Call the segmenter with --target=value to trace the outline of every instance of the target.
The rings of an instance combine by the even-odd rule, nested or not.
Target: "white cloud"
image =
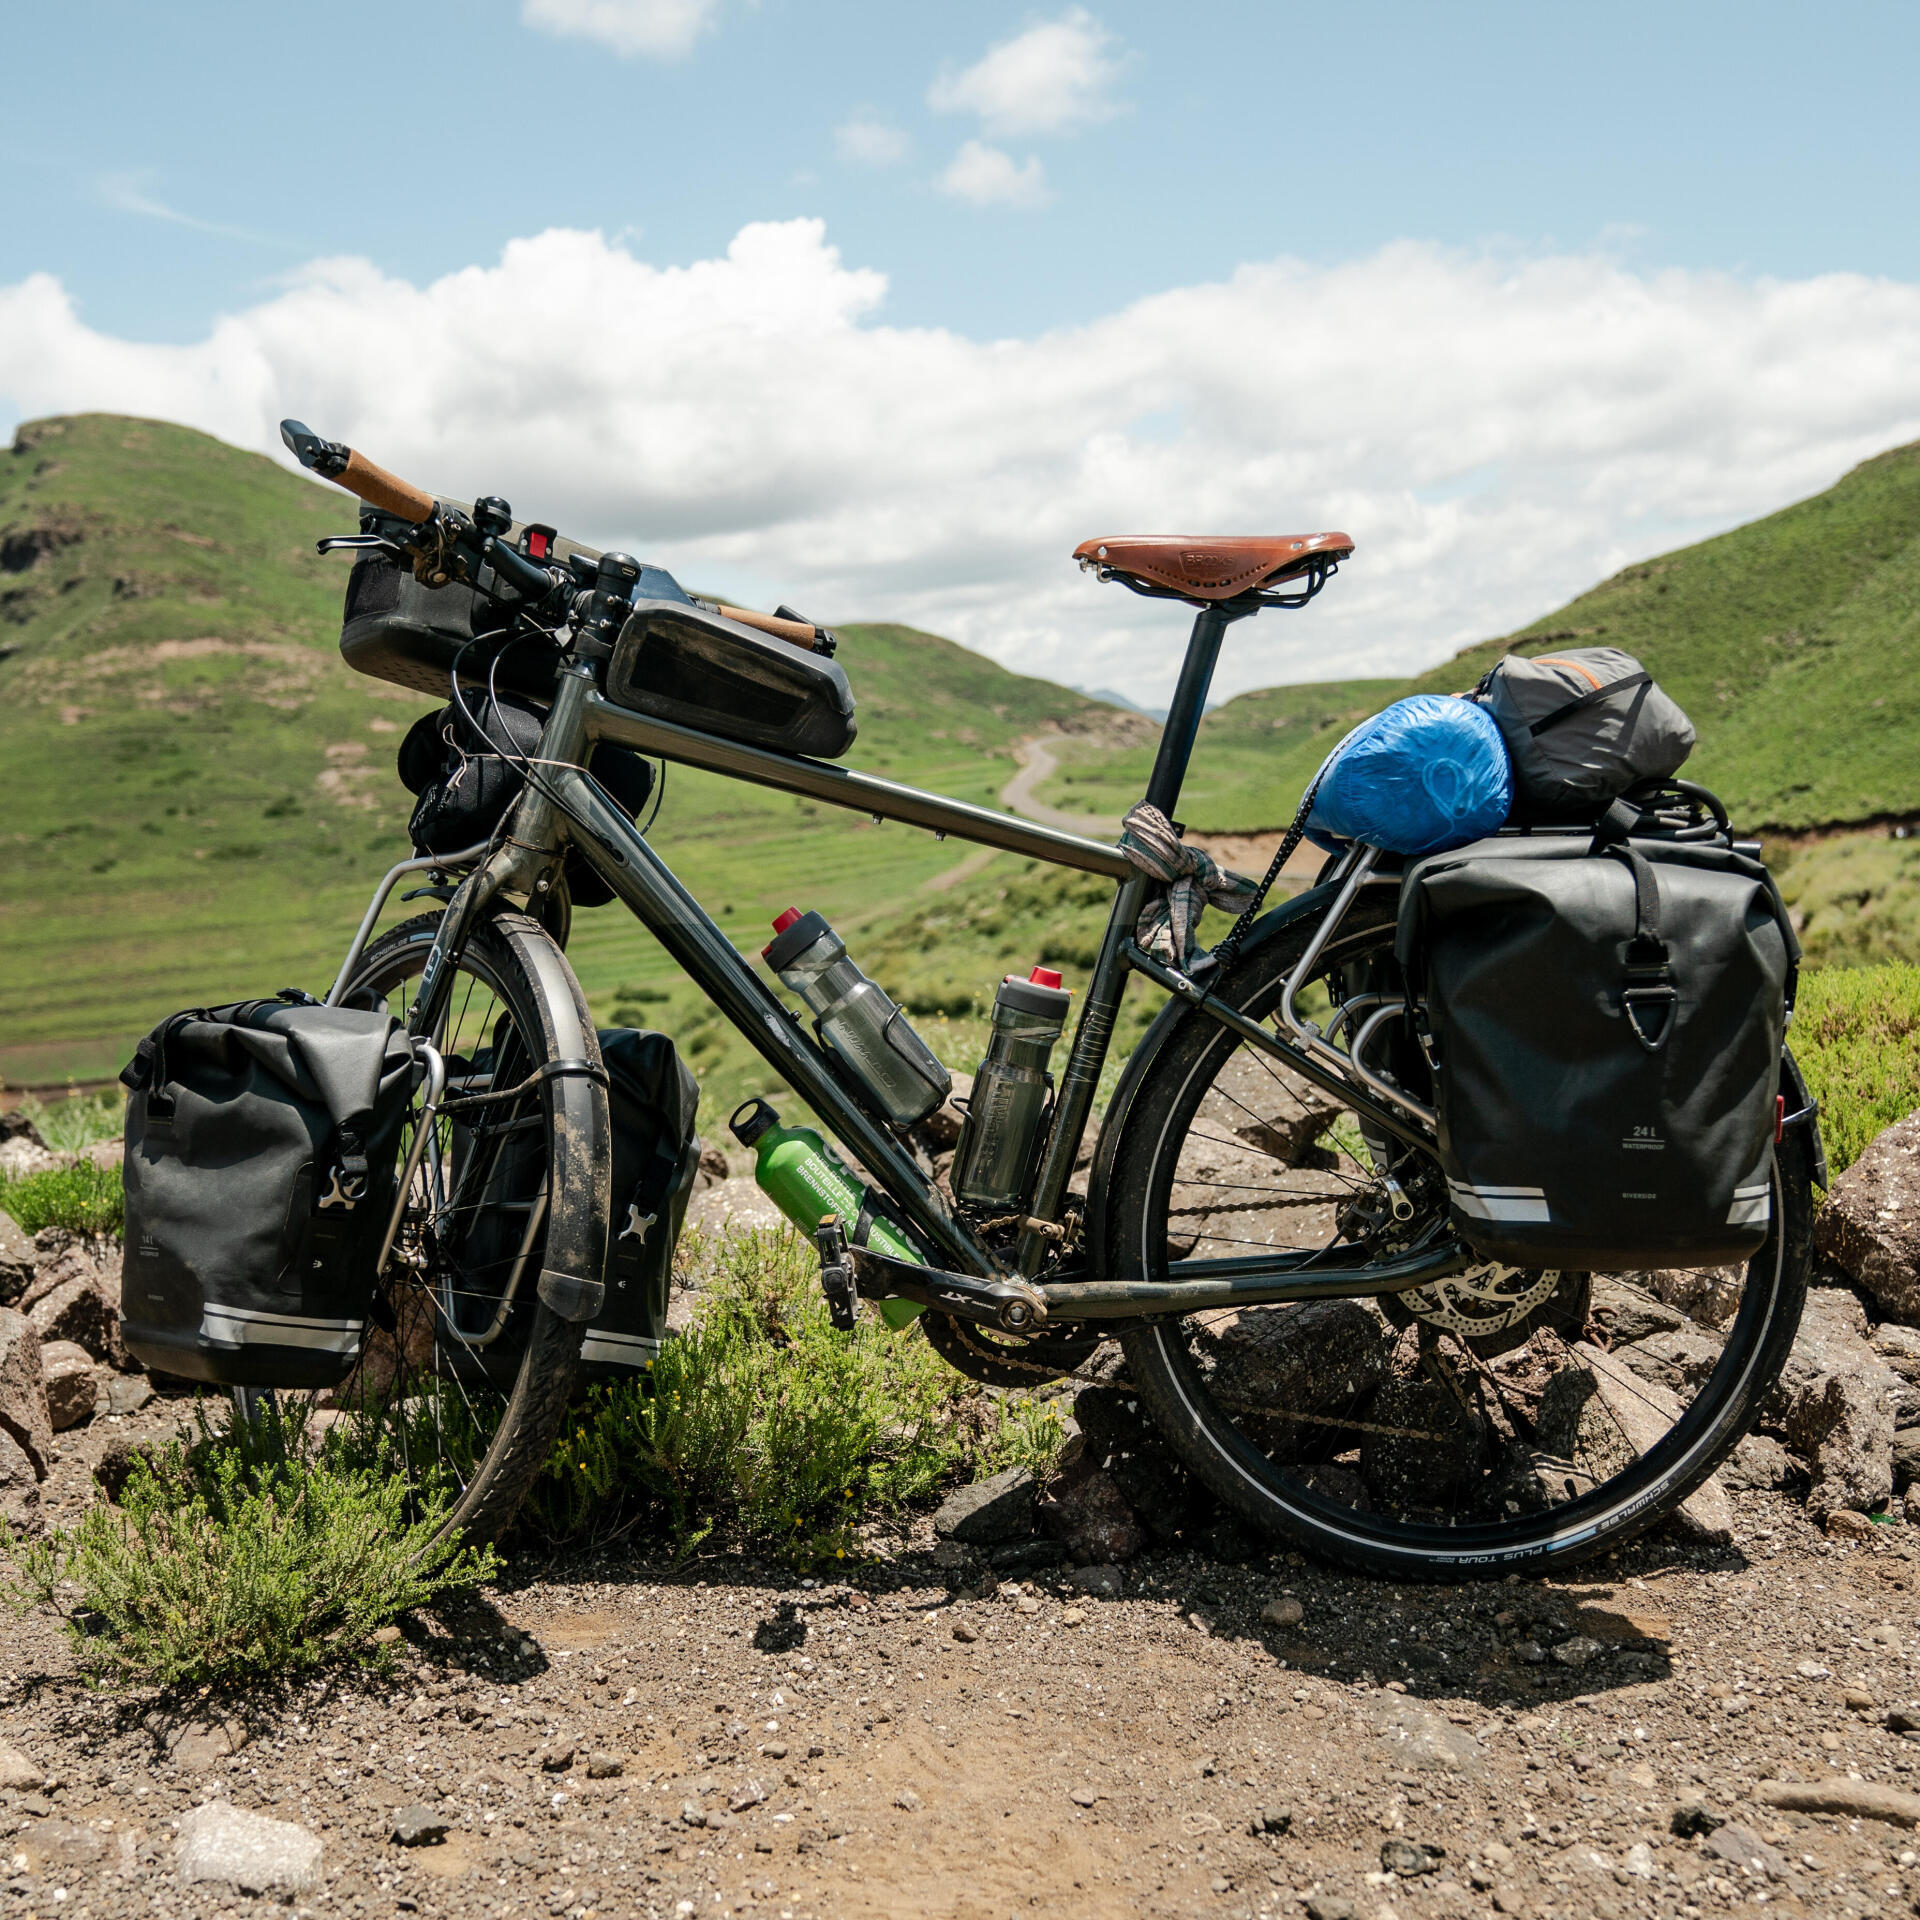
[[[717,13],[719,0],[522,0],[523,23],[562,37],[587,39],[607,47],[621,56],[677,57],[686,54]]]
[[[491,490],[585,538],[621,543],[707,588],[797,604],[828,619],[899,618],[948,634],[1023,670],[1164,699],[1178,661],[1186,615],[1078,574],[1067,557],[1079,539],[1110,533],[1348,530],[1359,551],[1315,607],[1235,627],[1222,660],[1221,689],[1414,668],[1536,616],[1624,564],[1764,512],[1828,484],[1858,459],[1920,434],[1920,286],[1840,273],[1790,282],[1633,271],[1598,256],[1503,259],[1404,243],[1338,267],[1274,259],[1039,336],[986,341],[878,321],[884,276],[843,262],[815,220],[744,227],[722,257],[661,269],[591,233],[552,231],[511,243],[499,259],[417,287],[352,258],[312,263],[286,288],[184,347],[131,341],[88,329],[51,276],[0,286],[0,417],[100,408],[172,418],[277,454],[277,419],[291,413],[418,481],[461,495]]]
[[[1042,164],[1037,156],[1029,156],[1024,164],[1018,164],[1003,150],[973,139],[964,143],[936,183],[942,192],[977,206],[1001,205],[1029,209],[1045,205],[1051,197],[1047,188]]]
[[[836,128],[834,134],[836,149],[841,159],[857,164],[878,167],[892,166],[906,157],[911,144],[905,132],[863,109]]]
[[[105,174],[94,183],[102,203],[117,211],[180,226],[217,237],[238,240],[254,245],[285,246],[289,243],[245,229],[214,222],[174,208],[147,190],[153,178],[148,171]]]
[[[956,75],[941,75],[929,88],[928,103],[937,112],[971,112],[979,116],[986,131],[995,135],[1062,134],[1111,117],[1119,110],[1109,93],[1119,71],[1110,34],[1083,8],[1073,7],[1057,20],[1044,23],[994,47],[977,63]]]

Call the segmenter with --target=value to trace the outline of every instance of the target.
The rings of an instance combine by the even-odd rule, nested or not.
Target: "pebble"
[[[1444,1856],[1444,1848],[1410,1841],[1394,1836],[1381,1845],[1380,1856],[1383,1870],[1405,1878],[1421,1876],[1436,1870]]]
[[[1072,1628],[1084,1625],[1087,1617],[1085,1611],[1078,1607],[1068,1607],[1061,1616],[1061,1624],[1065,1627]]]
[[[1705,1841],[1705,1851],[1752,1874],[1778,1878],[1785,1874],[1787,1867],[1784,1857],[1755,1831],[1743,1824],[1730,1822],[1722,1826]]]
[[[1624,1869],[1628,1874],[1641,1879],[1651,1879],[1655,1876],[1656,1868],[1652,1847],[1645,1841],[1637,1841],[1628,1849],[1623,1862]]]
[[[1324,1893],[1308,1897],[1305,1903],[1308,1920],[1357,1920],[1357,1909],[1354,1901],[1347,1895]]]
[[[1304,1606],[1298,1599],[1291,1596],[1279,1596],[1268,1601],[1262,1611],[1261,1618],[1263,1624],[1276,1628],[1289,1629],[1301,1625],[1304,1619]]]
[[[1559,1664],[1576,1669],[1583,1668],[1596,1656],[1604,1651],[1602,1643],[1589,1636],[1577,1635],[1555,1645],[1551,1650],[1551,1658]]]
[[[1294,1815],[1291,1806],[1276,1805],[1257,1809],[1251,1819],[1250,1830],[1257,1834],[1262,1833],[1285,1835],[1292,1829]]]
[[[575,1748],[571,1745],[561,1745],[547,1750],[539,1757],[542,1770],[551,1773],[565,1772],[572,1767],[575,1757]]]
[[[1871,1540],[1876,1532],[1874,1524],[1866,1515],[1843,1508],[1834,1510],[1827,1518],[1825,1532],[1834,1539]]]
[[[39,1767],[13,1747],[0,1744],[0,1789],[23,1791],[37,1790],[44,1784],[44,1775]]]
[[[1800,1677],[1812,1680],[1831,1678],[1831,1668],[1811,1659],[1799,1661],[1794,1670]]]
[[[389,1624],[378,1628],[371,1637],[375,1645],[390,1646],[395,1644],[403,1638],[401,1629],[396,1625]]]
[[[1920,1730],[1920,1706],[1910,1705],[1889,1709],[1884,1717],[1884,1724],[1888,1730],[1903,1734]]]
[[[1070,1791],[1069,1798],[1074,1804],[1084,1808],[1091,1808],[1097,1804],[1098,1795],[1095,1790],[1085,1787],[1079,1787]]]
[[[1124,1580],[1119,1567],[1110,1565],[1096,1565],[1072,1569],[1067,1576],[1069,1583],[1079,1591],[1091,1597],[1105,1599],[1119,1599],[1124,1591]]]
[[[617,1778],[624,1774],[624,1763],[618,1758],[605,1752],[594,1752],[587,1757],[587,1774],[590,1779],[599,1780]]]
[[[408,1848],[437,1845],[445,1840],[449,1827],[448,1818],[425,1804],[414,1804],[395,1810],[390,1819],[390,1836],[396,1844]]]
[[[965,1621],[955,1620],[951,1628],[952,1639],[962,1644],[974,1644],[979,1638],[977,1631]]]
[[[302,1826],[257,1815],[218,1800],[193,1808],[180,1819],[175,1858],[177,1871],[183,1883],[224,1882],[251,1893],[312,1893],[322,1885],[322,1843],[319,1837]]]
[[[893,1803],[896,1807],[909,1812],[918,1810],[921,1804],[920,1796],[913,1789],[905,1788],[895,1794]]]
[[[1844,1705],[1850,1710],[1862,1712],[1871,1711],[1876,1704],[1872,1694],[1859,1687],[1850,1687],[1844,1690],[1843,1699]]]
[[[1727,1822],[1728,1816],[1701,1800],[1691,1799],[1676,1804],[1671,1815],[1669,1824],[1672,1834],[1683,1838],[1695,1835],[1709,1835]]]
[[[1751,1797],[1758,1803],[1792,1811],[1834,1813],[1848,1818],[1873,1819],[1907,1827],[1920,1826],[1920,1795],[1865,1780],[1835,1778],[1813,1783],[1764,1780],[1754,1786]]]
[[[769,1759],[779,1760],[787,1758],[789,1750],[788,1745],[783,1742],[776,1741],[766,1743],[760,1750]]]

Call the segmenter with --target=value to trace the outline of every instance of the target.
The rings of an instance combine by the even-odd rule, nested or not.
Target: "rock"
[[[1424,1702],[1408,1696],[1387,1695],[1384,1704],[1371,1707],[1370,1715],[1379,1736],[1389,1744],[1391,1767],[1471,1773],[1483,1770],[1486,1756],[1477,1739]]]
[[[787,1224],[774,1203],[749,1175],[724,1178],[690,1197],[685,1224],[712,1232],[786,1229]]]
[[[1808,1292],[1798,1337],[1778,1383],[1762,1407],[1761,1423],[1809,1461],[1814,1478],[1808,1498],[1809,1513],[1818,1522],[1837,1509],[1869,1510],[1893,1492],[1892,1442],[1895,1425],[1892,1402],[1902,1383],[1866,1342],[1866,1315],[1855,1295],[1841,1287],[1815,1287]]]
[[[1843,1704],[1851,1711],[1870,1711],[1876,1704],[1872,1695],[1863,1688],[1857,1687],[1849,1687],[1843,1690]]]
[[[53,1341],[42,1344],[41,1357],[52,1430],[60,1432],[84,1423],[94,1415],[98,1384],[94,1359],[85,1348],[67,1341]]]
[[[1638,1342],[1612,1349],[1619,1360],[1643,1379],[1680,1393],[1698,1386],[1719,1364],[1724,1344],[1717,1335],[1690,1325],[1651,1334]]]
[[[182,1882],[225,1882],[250,1893],[312,1893],[322,1884],[322,1845],[320,1837],[303,1827],[241,1810],[221,1800],[195,1807],[181,1817],[175,1864]]]
[[[1268,1601],[1262,1611],[1261,1618],[1263,1624],[1282,1629],[1289,1629],[1299,1626],[1304,1618],[1304,1607],[1298,1599],[1290,1596],[1280,1596]]]
[[[1436,1871],[1444,1857],[1445,1848],[1408,1841],[1395,1836],[1382,1843],[1380,1855],[1383,1870],[1403,1877],[1415,1877]]]
[[[1652,1846],[1647,1841],[1638,1841],[1629,1847],[1622,1863],[1624,1870],[1635,1878],[1652,1879],[1657,1871]]]
[[[1689,1799],[1676,1804],[1670,1817],[1669,1826],[1674,1835],[1684,1838],[1696,1835],[1709,1835],[1727,1822],[1728,1816],[1699,1799]]]
[[[64,1156],[53,1152],[40,1143],[37,1134],[30,1137],[18,1135],[0,1141],[0,1177],[10,1180],[21,1180],[42,1172],[53,1170],[64,1164]]]
[[[1339,1102],[1279,1062],[1241,1048],[1223,1067],[1203,1101],[1201,1112],[1207,1131],[1222,1125],[1260,1155],[1292,1167],[1317,1164],[1310,1152],[1343,1110]]]
[[[1736,1315],[1745,1288],[1746,1270],[1743,1264],[1699,1269],[1651,1271],[1641,1276],[1647,1291],[1660,1301],[1683,1312],[1696,1326],[1717,1330],[1726,1328]]]
[[[15,1306],[35,1277],[36,1257],[33,1242],[5,1211],[0,1211],[0,1305]]]
[[[909,1788],[903,1788],[895,1793],[893,1803],[896,1807],[909,1812],[918,1810],[921,1804],[921,1799],[917,1792]]]
[[[1124,1578],[1119,1566],[1094,1564],[1073,1568],[1067,1576],[1068,1583],[1078,1591],[1091,1597],[1102,1599],[1120,1599],[1124,1591]]]
[[[1722,1482],[1729,1490],[1779,1491],[1793,1486],[1805,1477],[1803,1469],[1781,1442],[1764,1434],[1750,1434],[1743,1437],[1718,1471]]]
[[[1692,1315],[1648,1288],[1622,1275],[1596,1275],[1591,1284],[1589,1315],[1606,1329],[1615,1349],[1659,1334],[1677,1331],[1687,1326]]]
[[[970,1099],[973,1085],[972,1076],[956,1071],[952,1076],[952,1088],[943,1103],[918,1124],[935,1149],[951,1149],[956,1145],[965,1119],[965,1103]]]
[[[1895,1432],[1891,1447],[1891,1466],[1895,1490],[1904,1492],[1916,1479],[1920,1479],[1920,1428],[1909,1428]]]
[[[1741,1823],[1727,1822],[1705,1839],[1704,1850],[1755,1877],[1777,1878],[1784,1875],[1787,1863],[1781,1854],[1751,1828]]]
[[[1874,1300],[1883,1317],[1910,1323],[1920,1316],[1920,1114],[1914,1114],[1883,1131],[1852,1166],[1833,1181],[1826,1203],[1815,1217],[1815,1252],[1842,1270]]]
[[[1148,1537],[1109,1474],[1084,1463],[1078,1472],[1059,1478],[1038,1510],[1043,1527],[1066,1546],[1071,1556],[1080,1564],[1111,1564],[1132,1559],[1148,1545]]]
[[[1350,1897],[1340,1894],[1323,1893],[1309,1896],[1304,1903],[1308,1920],[1357,1920],[1358,1911],[1354,1902]]]
[[[1081,1430],[1087,1464],[1109,1474],[1132,1513],[1162,1545],[1172,1543],[1182,1532],[1206,1524],[1218,1509],[1210,1494],[1195,1482],[1152,1426],[1136,1393],[1126,1388],[1098,1385],[1083,1388],[1074,1402],[1074,1420]]]
[[[449,1819],[425,1804],[415,1804],[396,1809],[390,1817],[389,1836],[394,1843],[407,1848],[435,1845],[444,1842],[449,1829]]]
[[[539,1763],[543,1771],[554,1773],[565,1772],[572,1767],[575,1757],[575,1748],[570,1744],[561,1744],[547,1749],[541,1754]]]
[[[1831,1538],[1864,1541],[1874,1538],[1874,1523],[1863,1513],[1837,1506],[1827,1514],[1824,1529]]]
[[[1889,1709],[1885,1715],[1883,1724],[1892,1732],[1903,1734],[1920,1730],[1920,1707],[1908,1706]]]
[[[929,1557],[933,1565],[945,1570],[963,1570],[972,1565],[975,1557],[970,1549],[960,1542],[948,1540],[937,1540],[930,1551]]]
[[[1437,1381],[1392,1379],[1377,1391],[1365,1417],[1371,1426],[1398,1428],[1399,1432],[1366,1431],[1361,1437],[1361,1473],[1377,1506],[1388,1511],[1440,1507],[1477,1477],[1487,1443],[1485,1424],[1467,1415],[1453,1394]]]
[[[40,1474],[36,1472],[33,1462],[5,1428],[0,1428],[0,1521],[19,1532],[34,1535],[41,1526]]]
[[[1250,1831],[1257,1834],[1285,1835],[1291,1831],[1295,1813],[1290,1805],[1280,1804],[1256,1809],[1250,1820]]]
[[[1327,1429],[1284,1418],[1285,1411],[1314,1413],[1355,1408],[1389,1377],[1393,1341],[1379,1313],[1352,1301],[1323,1301],[1282,1309],[1260,1308],[1191,1327],[1191,1347],[1212,1392],[1222,1398],[1276,1410],[1271,1418],[1252,1414],[1235,1417],[1241,1428],[1276,1460],[1289,1463],[1324,1453],[1332,1445]]]
[[[704,1142],[697,1142],[698,1160],[694,1192],[702,1191],[731,1177],[730,1165],[726,1153],[721,1149]]]
[[[0,1789],[18,1791],[36,1791],[44,1785],[45,1777],[39,1768],[23,1754],[11,1746],[0,1745]]]
[[[588,1756],[586,1767],[588,1778],[598,1780],[618,1778],[624,1774],[624,1763],[618,1758],[606,1752],[595,1752]],[[783,1757],[784,1749],[781,1754],[772,1757]]]
[[[1013,1543],[993,1549],[988,1556],[989,1566],[1000,1571],[1028,1570],[1061,1564],[1069,1557],[1066,1547],[1058,1541],[1046,1539],[1032,1539]]]
[[[98,1378],[94,1417],[125,1416],[141,1410],[155,1398],[155,1389],[149,1379],[143,1374],[103,1373]],[[313,1417],[316,1428],[330,1416],[317,1411]]]
[[[187,1771],[206,1771],[244,1748],[248,1738],[244,1725],[230,1719],[217,1722],[198,1722],[167,1731],[167,1740],[170,1758],[175,1765]]]
[[[1902,1378],[1910,1382],[1920,1381],[1920,1329],[1886,1320],[1871,1333],[1870,1342],[1873,1349]]]
[[[125,1146],[124,1137],[113,1137],[95,1143],[83,1151],[82,1159],[103,1170],[114,1171],[124,1166]]]
[[[118,1504],[136,1463],[152,1464],[156,1450],[152,1440],[136,1440],[121,1433],[109,1438],[92,1470],[94,1480],[109,1503]]]
[[[971,1485],[958,1488],[945,1499],[934,1515],[934,1528],[938,1535],[972,1545],[989,1545],[1024,1537],[1033,1533],[1037,1490],[1033,1475],[1024,1468],[1013,1468]]]
[[[128,1360],[119,1330],[117,1301],[110,1299],[98,1275],[91,1270],[68,1278],[34,1303],[28,1317],[42,1342],[65,1341],[77,1343],[98,1358],[122,1369]]]
[[[1576,1670],[1583,1668],[1605,1650],[1601,1642],[1589,1636],[1580,1635],[1572,1637],[1553,1646],[1550,1650],[1551,1658],[1557,1663]]]
[[[1920,1796],[1875,1782],[1833,1776],[1811,1783],[1764,1780],[1754,1786],[1751,1796],[1757,1803],[1791,1811],[1829,1813],[1848,1818],[1873,1819],[1906,1827],[1920,1826]]]
[[[47,1399],[39,1335],[28,1318],[13,1308],[0,1308],[0,1432],[7,1434],[30,1463],[36,1480],[45,1478],[53,1463],[53,1429]]]
[[[973,1644],[979,1639],[978,1632],[967,1621],[957,1620],[952,1623],[951,1634],[954,1640],[962,1644]]]

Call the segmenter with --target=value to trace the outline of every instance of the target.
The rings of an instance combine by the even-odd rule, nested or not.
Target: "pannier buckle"
[[[1636,1038],[1646,1051],[1654,1054],[1662,1049],[1671,1034],[1677,1013],[1678,991],[1672,984],[1626,987],[1623,992],[1623,1011]]]

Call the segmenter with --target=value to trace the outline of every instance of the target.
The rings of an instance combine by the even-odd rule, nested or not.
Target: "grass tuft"
[[[51,1169],[11,1181],[0,1175],[0,1210],[8,1214],[29,1236],[48,1226],[61,1227],[80,1236],[119,1235],[124,1224],[124,1196],[119,1168],[105,1169],[84,1160],[70,1167]]]
[[[46,1607],[64,1616],[82,1672],[102,1685],[221,1683],[366,1656],[368,1635],[440,1593],[476,1586],[496,1571],[492,1551],[433,1541],[446,1509],[432,1500],[411,1511],[404,1483],[350,1464],[339,1435],[313,1433],[304,1401],[287,1411],[261,1407],[254,1421],[211,1422],[203,1404],[196,1407],[198,1434],[191,1444],[178,1439],[134,1465],[119,1507],[94,1506],[73,1529],[12,1551],[13,1579],[0,1592],[17,1611]]]
[[[1820,969],[1803,974],[1789,1041],[1820,1107],[1820,1126],[1833,1174],[1851,1165],[1882,1130],[1920,1108],[1920,966],[1898,963],[1872,967]]]

